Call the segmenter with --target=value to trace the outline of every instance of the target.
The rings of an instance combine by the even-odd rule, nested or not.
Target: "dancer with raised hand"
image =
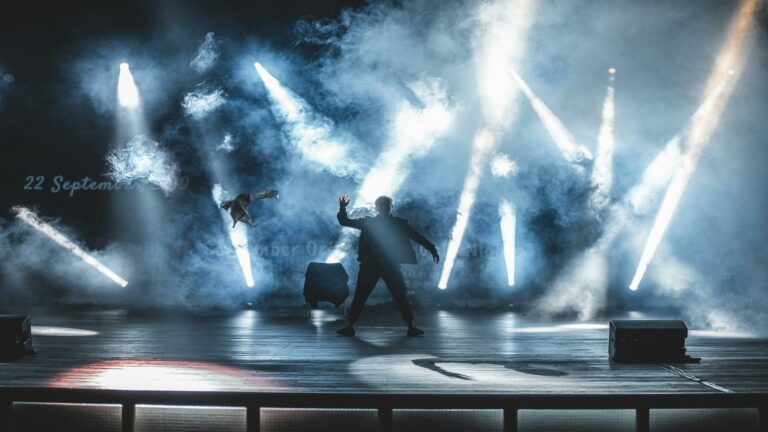
[[[393,203],[391,197],[381,196],[375,200],[376,210],[378,214],[374,217],[348,218],[346,208],[350,201],[349,197],[345,195],[339,198],[339,210],[337,216],[339,223],[344,226],[359,229],[361,233],[358,249],[358,259],[360,266],[354,297],[347,318],[348,322],[346,326],[338,330],[338,334],[352,337],[355,333],[354,326],[367,299],[380,279],[384,280],[408,327],[407,336],[419,336],[425,333],[415,325],[412,309],[407,298],[405,281],[400,268],[400,264],[416,264],[416,256],[409,240],[413,240],[431,253],[435,263],[440,261],[435,245],[410,226],[406,220],[391,214]]]

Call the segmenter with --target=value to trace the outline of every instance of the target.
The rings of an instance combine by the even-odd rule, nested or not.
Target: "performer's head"
[[[388,215],[391,213],[393,205],[393,199],[387,196],[379,196],[375,201],[375,205],[376,211],[380,214]]]

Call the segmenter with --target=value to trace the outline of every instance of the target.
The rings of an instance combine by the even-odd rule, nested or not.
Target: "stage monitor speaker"
[[[313,307],[317,307],[318,303],[322,301],[327,301],[338,307],[345,301],[349,294],[348,283],[349,277],[341,263],[330,264],[313,262],[309,264],[305,273],[304,296],[307,302]]]
[[[0,315],[0,358],[5,360],[14,359],[24,354],[34,352],[32,345],[31,328],[31,316],[27,315]]]
[[[611,320],[609,324],[609,356],[611,361],[630,363],[659,362],[688,362],[699,361],[686,355],[685,340],[688,333],[687,327],[683,321],[677,320]]]

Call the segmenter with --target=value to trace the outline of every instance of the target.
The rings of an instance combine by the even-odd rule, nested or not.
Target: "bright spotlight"
[[[608,71],[610,74],[614,74],[616,73],[616,69],[613,67],[612,67],[608,69]]]
[[[336,175],[343,176],[356,176],[361,174],[362,164],[351,150],[350,144],[334,135],[334,125],[331,120],[314,112],[310,105],[302,98],[286,88],[257,61],[254,66],[267,90],[271,103],[272,112],[279,121],[283,123],[283,131],[288,142],[309,162]]]
[[[754,13],[760,0],[743,0],[730,25],[725,42],[720,51],[704,91],[703,100],[707,103],[708,109],[697,116],[690,126],[690,132],[686,140],[681,163],[670,183],[653,225],[635,273],[629,287],[633,291],[637,289],[674,215],[675,211],[696,168],[703,151],[709,142],[730,97],[736,81],[733,77],[740,73],[752,41]]]
[[[590,199],[590,204],[593,210],[597,212],[601,211],[609,204],[613,180],[612,167],[614,147],[614,96],[613,75],[610,76],[602,109],[602,119],[598,135],[598,144],[592,169],[591,178],[592,193]]]
[[[230,227],[231,219],[227,212],[221,209],[221,205],[223,197],[223,190],[220,184],[215,184],[212,189],[212,196],[214,201],[219,209],[222,216],[225,228],[229,235],[230,241],[234,249],[244,277],[246,284],[249,288],[254,286],[254,281],[252,269],[246,229],[242,223],[233,228]]]
[[[506,199],[502,199],[499,204],[500,225],[502,237],[504,255],[507,273],[508,285],[514,287],[515,279],[515,239],[516,211],[514,206]]]
[[[121,63],[118,82],[118,99],[120,106],[127,108],[134,108],[138,107],[140,102],[138,90],[136,86],[128,64],[126,63]]]
[[[17,215],[17,217],[40,232],[44,234],[69,251],[80,258],[87,264],[94,268],[122,287],[127,286],[128,282],[119,276],[58,231],[52,226],[40,220],[38,216],[28,209],[23,207],[16,206],[12,209]]]
[[[581,163],[585,160],[592,160],[592,153],[586,148],[575,143],[574,138],[564,125],[546,105],[540,98],[538,98],[527,84],[514,69],[509,69],[510,73],[528,99],[532,107],[537,114],[558,148],[566,160],[570,163],[576,165]]]

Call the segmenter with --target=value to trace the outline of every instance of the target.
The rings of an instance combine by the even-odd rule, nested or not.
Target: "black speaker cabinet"
[[[328,301],[338,307],[342,304],[349,295],[348,282],[348,275],[343,267],[340,263],[330,264],[313,262],[309,264],[305,274],[304,295],[305,299],[313,308],[317,306],[320,301]]]
[[[31,316],[27,315],[0,315],[0,358],[5,360],[14,359],[26,353],[34,352],[32,345],[31,330]]]
[[[686,355],[685,340],[689,331],[684,322],[679,320],[611,320],[609,324],[609,356],[611,361],[631,363],[652,362],[683,362],[693,360]]]

